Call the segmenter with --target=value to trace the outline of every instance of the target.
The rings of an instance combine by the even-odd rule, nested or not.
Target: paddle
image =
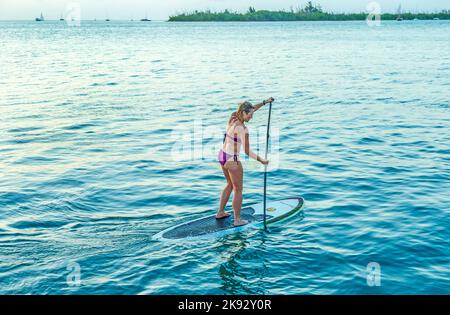
[[[268,231],[266,223],[266,197],[267,177],[267,165],[268,164],[264,165],[264,197],[263,201],[264,219],[264,231]],[[269,139],[269,134],[270,124],[271,114],[272,102],[269,102],[269,109],[268,120],[266,138],[265,160],[267,160],[268,149]]]

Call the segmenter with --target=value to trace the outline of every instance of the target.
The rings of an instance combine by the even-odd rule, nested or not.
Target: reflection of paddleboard
[[[263,225],[263,203],[259,203],[241,209],[241,218],[250,222],[243,226],[233,227],[233,216],[231,210],[231,216],[223,219],[215,219],[215,214],[178,225],[162,231],[154,235],[152,239],[159,240],[174,240],[213,237],[218,237],[251,228],[259,227]],[[300,212],[304,203],[304,198],[291,198],[276,201],[268,202],[266,207],[266,216],[267,224],[278,222],[286,219]]]

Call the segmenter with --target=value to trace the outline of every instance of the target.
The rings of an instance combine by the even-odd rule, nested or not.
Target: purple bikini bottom
[[[218,160],[221,165],[224,166],[227,161],[231,158],[233,157],[233,160],[237,162],[238,160],[238,159],[237,155],[231,155],[227,153],[222,150],[220,150],[218,156]]]

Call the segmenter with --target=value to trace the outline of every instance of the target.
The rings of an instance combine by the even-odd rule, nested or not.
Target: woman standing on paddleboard
[[[244,145],[244,152],[250,157],[266,165],[270,162],[259,156],[250,149],[249,136],[248,128],[244,124],[251,120],[254,112],[266,104],[275,101],[272,97],[261,103],[253,106],[250,102],[244,102],[240,104],[237,111],[232,114],[229,120],[226,132],[224,136],[223,148],[219,152],[218,159],[227,182],[227,184],[222,192],[219,206],[219,210],[215,219],[222,219],[231,215],[224,211],[226,205],[229,199],[231,192],[233,191],[232,205],[234,210],[234,225],[237,226],[248,224],[248,220],[241,220],[240,213],[242,204],[243,180],[243,170],[241,162],[239,160],[240,145]]]

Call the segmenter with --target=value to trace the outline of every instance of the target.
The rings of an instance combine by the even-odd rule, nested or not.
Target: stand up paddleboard
[[[263,203],[259,203],[241,209],[241,219],[248,220],[248,224],[236,227],[233,224],[233,214],[227,218],[219,219],[215,219],[215,214],[201,218],[169,228],[158,233],[153,236],[153,240],[171,240],[192,239],[214,237],[219,237],[247,229],[252,228],[257,228],[263,226],[264,213]],[[268,202],[266,212],[266,223],[271,224],[277,222],[283,221],[293,216],[302,210],[304,203],[304,198],[290,198],[276,201]]]

